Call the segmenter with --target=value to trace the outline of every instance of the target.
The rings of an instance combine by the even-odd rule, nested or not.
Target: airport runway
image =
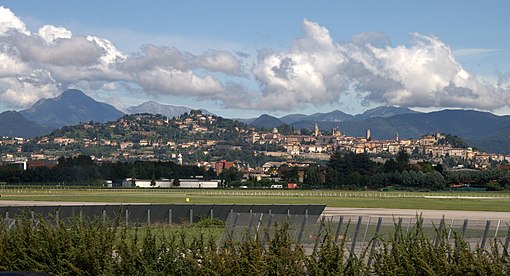
[[[422,217],[432,219],[442,219],[440,218],[450,219],[489,220],[506,220],[510,221],[510,212],[498,212],[476,211],[462,211],[440,210],[425,210],[403,209],[368,208],[348,208],[326,207],[322,215],[326,217],[337,216],[359,216],[370,217],[399,217],[406,218],[415,217],[421,214]]]
[[[120,205],[123,203],[114,203],[108,202],[110,203],[102,202],[67,202],[45,201],[27,201],[7,200],[0,200],[0,207],[7,206],[71,206],[94,205]],[[133,205],[138,203],[129,203]]]

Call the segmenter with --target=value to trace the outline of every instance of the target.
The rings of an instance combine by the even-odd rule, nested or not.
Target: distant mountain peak
[[[364,112],[353,117],[354,120],[362,120],[370,118],[379,117],[389,117],[397,115],[407,114],[420,113],[418,112],[410,109],[406,107],[386,106],[380,106],[367,110]]]
[[[76,89],[67,89],[62,92],[59,97],[76,96],[84,96],[88,97],[83,91]]]
[[[153,101],[147,101],[136,106],[132,106],[127,108],[127,113],[131,114],[140,113],[160,114],[170,118],[181,115],[185,113],[189,113],[192,109],[193,110],[197,108],[190,108],[192,107],[172,105],[163,104]],[[204,109],[199,109],[205,114],[212,114]]]
[[[257,118],[250,123],[250,125],[261,128],[261,127],[266,128],[272,128],[280,126],[285,124],[284,122],[277,118],[273,116],[266,114],[262,114]]]
[[[98,102],[92,98],[86,95],[83,91],[75,89],[69,89],[62,92],[59,96],[48,99],[42,99],[37,102],[28,109],[20,112],[25,117],[51,129],[55,129],[64,126],[77,124],[81,122],[91,121],[102,122],[116,120],[121,117],[123,113],[107,103]]]

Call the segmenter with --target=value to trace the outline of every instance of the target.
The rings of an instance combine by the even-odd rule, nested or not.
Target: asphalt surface
[[[477,211],[462,211],[440,210],[398,209],[372,208],[348,208],[326,207],[322,215],[326,217],[337,216],[353,216],[376,217],[397,217],[408,218],[420,215],[425,218],[436,219],[440,219],[444,217],[446,219],[455,219],[484,220],[510,220],[510,212],[499,212]]]

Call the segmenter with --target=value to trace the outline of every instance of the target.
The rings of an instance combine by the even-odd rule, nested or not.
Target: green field
[[[489,192],[477,193],[454,193],[450,192],[438,193],[365,192],[339,191],[315,191],[299,190],[295,191],[283,190],[194,190],[136,189],[43,189],[28,188],[24,189],[0,189],[0,201],[11,200],[34,201],[71,202],[128,203],[156,203],[160,204],[181,203],[186,203],[185,199],[189,197],[189,204],[325,204],[329,207],[378,208],[453,210],[496,211],[510,211],[510,193],[493,193]]]

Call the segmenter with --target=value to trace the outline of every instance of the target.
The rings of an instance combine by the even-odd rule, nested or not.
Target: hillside
[[[339,110],[335,110],[330,112],[324,113],[316,113],[308,116],[308,118],[302,119],[307,121],[322,122],[340,122],[348,120],[349,120],[354,117],[353,116],[349,114],[347,114]]]
[[[250,125],[251,125],[258,128],[272,128],[280,126],[286,124],[277,118],[266,114],[264,114],[252,121],[251,121]]]
[[[32,137],[43,135],[48,133],[51,131],[47,128],[42,126],[36,122],[27,119],[18,112],[14,111],[6,111],[0,114],[0,136],[19,137],[27,138]]]
[[[417,138],[426,133],[433,133],[437,132],[448,133],[459,136],[474,145],[487,152],[503,153],[510,152],[509,144],[510,140],[507,135],[510,124],[510,116],[498,116],[490,113],[470,110],[445,110],[436,112],[407,114],[398,115],[386,118],[379,117],[356,121],[347,121],[342,123],[340,128],[346,135],[357,136],[363,136],[366,130],[370,128],[373,139],[391,139],[395,137],[395,133],[398,132],[401,138]]]
[[[264,115],[266,116],[272,117],[273,123],[261,123],[261,119],[257,121],[255,125],[253,123],[257,118],[249,119],[236,119],[239,121],[259,127],[264,124],[264,127],[273,126],[278,122],[274,119],[279,119],[283,123],[292,125],[296,128],[313,128],[316,123],[327,128],[338,127],[340,121],[341,122],[355,120],[357,121],[362,120],[379,117],[389,117],[397,115],[417,113],[417,112],[405,107],[381,106],[366,111],[362,114],[358,114],[354,116],[338,110],[334,110],[330,112],[322,113],[315,113],[310,115],[300,114],[291,114],[278,118],[268,115]],[[263,118],[263,121],[269,121],[268,117]]]
[[[66,126],[54,131],[47,136],[28,141],[27,146],[30,150],[51,158],[57,158],[61,156],[67,156],[77,153],[88,155],[111,161],[142,160],[170,160],[175,161],[177,155],[182,154],[185,162],[212,161],[226,159],[258,164],[266,162],[272,158],[263,156],[254,156],[253,149],[248,146],[244,139],[252,129],[244,124],[217,116],[203,114],[199,111],[194,110],[177,118],[171,119],[161,115],[146,114],[135,114],[125,115],[118,120],[104,123],[90,122],[72,126]]]
[[[378,117],[391,117],[397,115],[407,114],[420,113],[418,112],[405,107],[385,106],[381,106],[371,109],[367,110],[361,114],[356,115],[351,119],[354,120],[361,120]]]

